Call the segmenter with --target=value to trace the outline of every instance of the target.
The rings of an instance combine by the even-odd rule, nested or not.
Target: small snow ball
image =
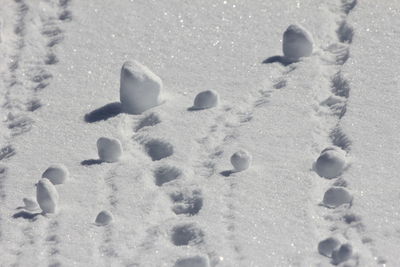
[[[163,86],[160,78],[145,66],[136,61],[127,61],[122,65],[120,84],[120,99],[123,111],[130,114],[139,114],[155,106],[159,105],[161,101],[160,94]]]
[[[233,166],[235,171],[242,171],[248,169],[252,161],[252,157],[250,153],[245,150],[239,150],[232,155],[230,159],[231,163]]]
[[[320,254],[329,257],[331,257],[334,250],[338,248],[340,245],[340,241],[337,239],[333,237],[329,237],[319,242],[318,246],[318,250]]]
[[[25,206],[24,208],[30,211],[33,211],[38,209],[39,208],[38,204],[35,199],[29,198],[23,198],[23,203],[24,201]]]
[[[118,161],[122,154],[122,146],[119,140],[118,139],[102,137],[98,139],[97,144],[99,159],[105,162],[114,162]]]
[[[219,100],[219,96],[217,92],[213,90],[205,90],[207,91],[203,91],[196,95],[192,109],[197,110],[206,109],[214,107],[218,105]]]
[[[174,266],[175,267],[209,267],[210,265],[208,257],[204,256],[191,256],[193,257],[188,257],[182,258],[177,260]]]
[[[95,221],[96,224],[102,226],[110,224],[112,222],[113,218],[112,214],[108,211],[106,211],[104,210],[99,213],[96,218]]]
[[[66,183],[64,182],[68,179],[69,175],[68,169],[64,165],[60,164],[55,164],[57,165],[52,165],[49,167],[47,169],[42,175],[42,178],[46,178],[51,181],[54,185]]]
[[[341,187],[332,187],[326,191],[323,198],[323,204],[328,207],[333,208],[335,208],[341,205],[351,203],[353,198],[351,194],[345,189]]]
[[[307,57],[311,55],[313,50],[313,40],[311,34],[305,29],[299,25],[290,25],[286,30],[283,35],[283,52],[285,57],[291,61],[298,61],[302,57]]]
[[[335,265],[337,265],[341,263],[346,261],[351,258],[353,251],[352,245],[350,244],[344,244],[342,245],[332,253],[332,263]]]
[[[59,196],[57,191],[54,185],[46,178],[42,178],[36,185],[37,192],[36,193],[37,202],[44,213],[54,213],[56,212]]]
[[[330,179],[335,178],[339,176],[343,171],[346,166],[346,156],[344,151],[339,148],[331,147],[323,150],[317,160],[315,164],[315,169],[318,175]]]

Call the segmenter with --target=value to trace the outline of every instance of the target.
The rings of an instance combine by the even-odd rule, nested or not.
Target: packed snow
[[[95,0],[8,0],[0,4],[0,92],[2,121],[0,127],[0,266],[160,266],[183,267],[332,266],[400,266],[399,253],[400,232],[399,184],[397,165],[400,148],[400,125],[398,121],[400,45],[398,36],[400,5],[397,1],[349,0],[307,0],[269,1],[205,0],[201,1]]]

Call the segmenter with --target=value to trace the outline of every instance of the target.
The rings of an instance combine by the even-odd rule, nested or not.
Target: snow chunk
[[[68,170],[65,165],[59,164],[49,166],[46,171],[42,174],[42,178],[46,178],[51,181],[54,185],[61,184],[65,183],[69,176],[69,174]]]
[[[97,216],[95,220],[95,223],[102,226],[107,225],[111,223],[113,219],[111,212],[104,210],[97,215]]]
[[[318,246],[318,250],[320,254],[325,255],[323,256],[331,257],[334,250],[338,248],[340,246],[340,242],[337,238],[331,237],[329,237],[319,242]]]
[[[328,207],[333,208],[335,208],[343,204],[350,203],[352,203],[351,202],[353,198],[351,194],[345,189],[341,187],[332,187],[326,191],[323,198],[323,204]]]
[[[32,198],[23,198],[23,203],[24,201],[25,206],[24,208],[30,211],[38,210],[39,206],[36,200]]]
[[[59,196],[57,191],[54,185],[46,178],[42,178],[36,185],[37,192],[36,193],[37,202],[44,213],[54,213],[56,212]]]
[[[341,149],[337,147],[328,147],[322,151],[320,155],[315,164],[315,169],[318,175],[330,179],[335,178],[339,176],[343,171],[346,166],[346,153]]]
[[[248,151],[244,150],[239,150],[232,155],[230,159],[231,163],[236,171],[242,171],[248,169],[252,161],[252,157],[250,153]]]
[[[335,265],[337,265],[348,260],[352,256],[353,250],[352,245],[350,244],[343,244],[340,248],[333,251],[332,256],[332,263]]]
[[[136,61],[128,61],[123,64],[121,71],[120,86],[120,99],[123,111],[130,114],[140,114],[142,112],[160,104],[161,100],[160,95],[163,86],[162,84],[162,80],[155,74],[145,66]]]
[[[175,267],[209,267],[210,265],[208,257],[204,256],[191,256],[193,257],[188,257],[182,258],[177,260],[174,266]]]
[[[214,107],[218,105],[219,100],[219,96],[217,92],[213,90],[205,90],[207,91],[203,91],[196,95],[195,99],[194,100],[194,104],[192,108],[191,109],[195,110],[206,109]]]
[[[311,55],[313,50],[313,40],[311,34],[305,29],[302,26],[295,24],[289,26],[286,30],[283,35],[283,52],[285,57],[291,61],[298,61],[302,57],[307,57]]]
[[[102,137],[98,139],[97,144],[99,159],[105,162],[114,162],[118,161],[122,154],[122,146],[119,140],[118,139]]]

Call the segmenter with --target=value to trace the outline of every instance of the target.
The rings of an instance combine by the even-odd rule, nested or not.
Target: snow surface
[[[2,121],[0,131],[0,266],[296,266],[399,266],[400,219],[398,165],[400,146],[399,102],[400,26],[400,3],[394,1],[358,0],[219,1],[87,0],[12,0],[0,2],[0,92]],[[166,95],[164,102],[159,101],[157,90],[142,99],[150,100],[139,110],[128,111],[124,103],[126,99],[137,105],[138,98],[121,97],[121,67],[126,61],[139,61],[159,77]],[[288,59],[282,48],[283,34],[290,25],[301,25],[313,40],[313,53],[295,60]],[[315,165],[323,150],[332,146],[341,148],[347,164],[333,179],[326,179],[317,174]],[[100,135],[118,139],[124,152],[117,162],[108,164],[99,159],[94,145]],[[44,178],[35,186],[43,171],[55,163],[65,165],[71,175],[67,183],[55,186]],[[195,95],[205,90],[215,90],[219,97],[217,107],[191,111]],[[252,165],[244,172],[232,172],[230,156],[242,148],[252,154]],[[101,210],[112,214],[112,223],[99,228],[95,219]],[[324,195],[331,187],[348,194],[332,194],[333,206],[323,204]],[[320,242],[335,237],[334,248],[321,251]],[[36,189],[42,212],[34,207]]]

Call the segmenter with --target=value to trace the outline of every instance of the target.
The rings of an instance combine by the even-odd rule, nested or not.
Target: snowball
[[[211,108],[217,106],[219,101],[219,97],[217,92],[213,90],[207,90],[201,92],[195,97],[194,102],[193,109],[206,109]]]
[[[191,257],[187,257],[180,259],[177,260],[174,266],[175,267],[209,267],[210,265],[208,257],[204,256],[195,256]]]
[[[110,224],[113,219],[113,218],[112,214],[108,211],[104,211],[106,210],[102,211],[97,215],[96,220],[95,219],[96,224],[104,226]]]
[[[351,202],[353,198],[351,194],[345,189],[341,187],[332,187],[326,191],[323,198],[323,204],[328,207],[333,208],[335,208],[343,204],[350,203],[352,203]]]
[[[57,208],[57,205],[59,197],[58,193],[54,185],[46,178],[43,178],[37,183],[36,188],[37,190],[36,195],[37,201],[40,207],[44,213],[55,213]]]
[[[340,248],[333,251],[332,256],[332,263],[336,265],[337,265],[348,260],[352,256],[353,250],[352,246],[349,244],[343,244]]]
[[[122,154],[122,146],[119,140],[118,139],[102,137],[98,139],[97,144],[99,159],[105,162],[114,162],[118,161]]]
[[[313,46],[313,40],[310,33],[300,25],[290,25],[286,30],[283,35],[283,50],[284,56],[288,59],[292,61],[296,61],[300,58],[309,56],[312,54]]]
[[[55,164],[57,165],[52,165],[49,167],[47,169],[42,175],[42,178],[46,178],[50,180],[54,185],[66,183],[64,182],[68,179],[69,175],[68,169],[64,165],[60,164]]]
[[[31,211],[37,210],[39,207],[37,201],[32,198],[23,198],[23,203],[24,201],[25,206],[24,208]]]
[[[239,150],[232,155],[230,159],[231,163],[236,171],[242,171],[248,169],[252,161],[252,157],[250,153],[244,150]]]
[[[122,66],[120,82],[120,99],[123,111],[132,114],[139,114],[146,110],[151,108],[160,104],[160,93],[163,87],[161,79],[145,66],[136,61],[127,61]]]
[[[335,178],[339,176],[343,171],[346,165],[346,159],[345,152],[339,148],[333,147],[329,147],[321,152],[321,153],[315,164],[315,169],[318,175],[330,179]]]
[[[334,250],[338,248],[340,245],[340,241],[337,239],[333,237],[329,237],[319,242],[318,246],[318,250],[320,254],[325,255],[323,256],[331,257]]]

